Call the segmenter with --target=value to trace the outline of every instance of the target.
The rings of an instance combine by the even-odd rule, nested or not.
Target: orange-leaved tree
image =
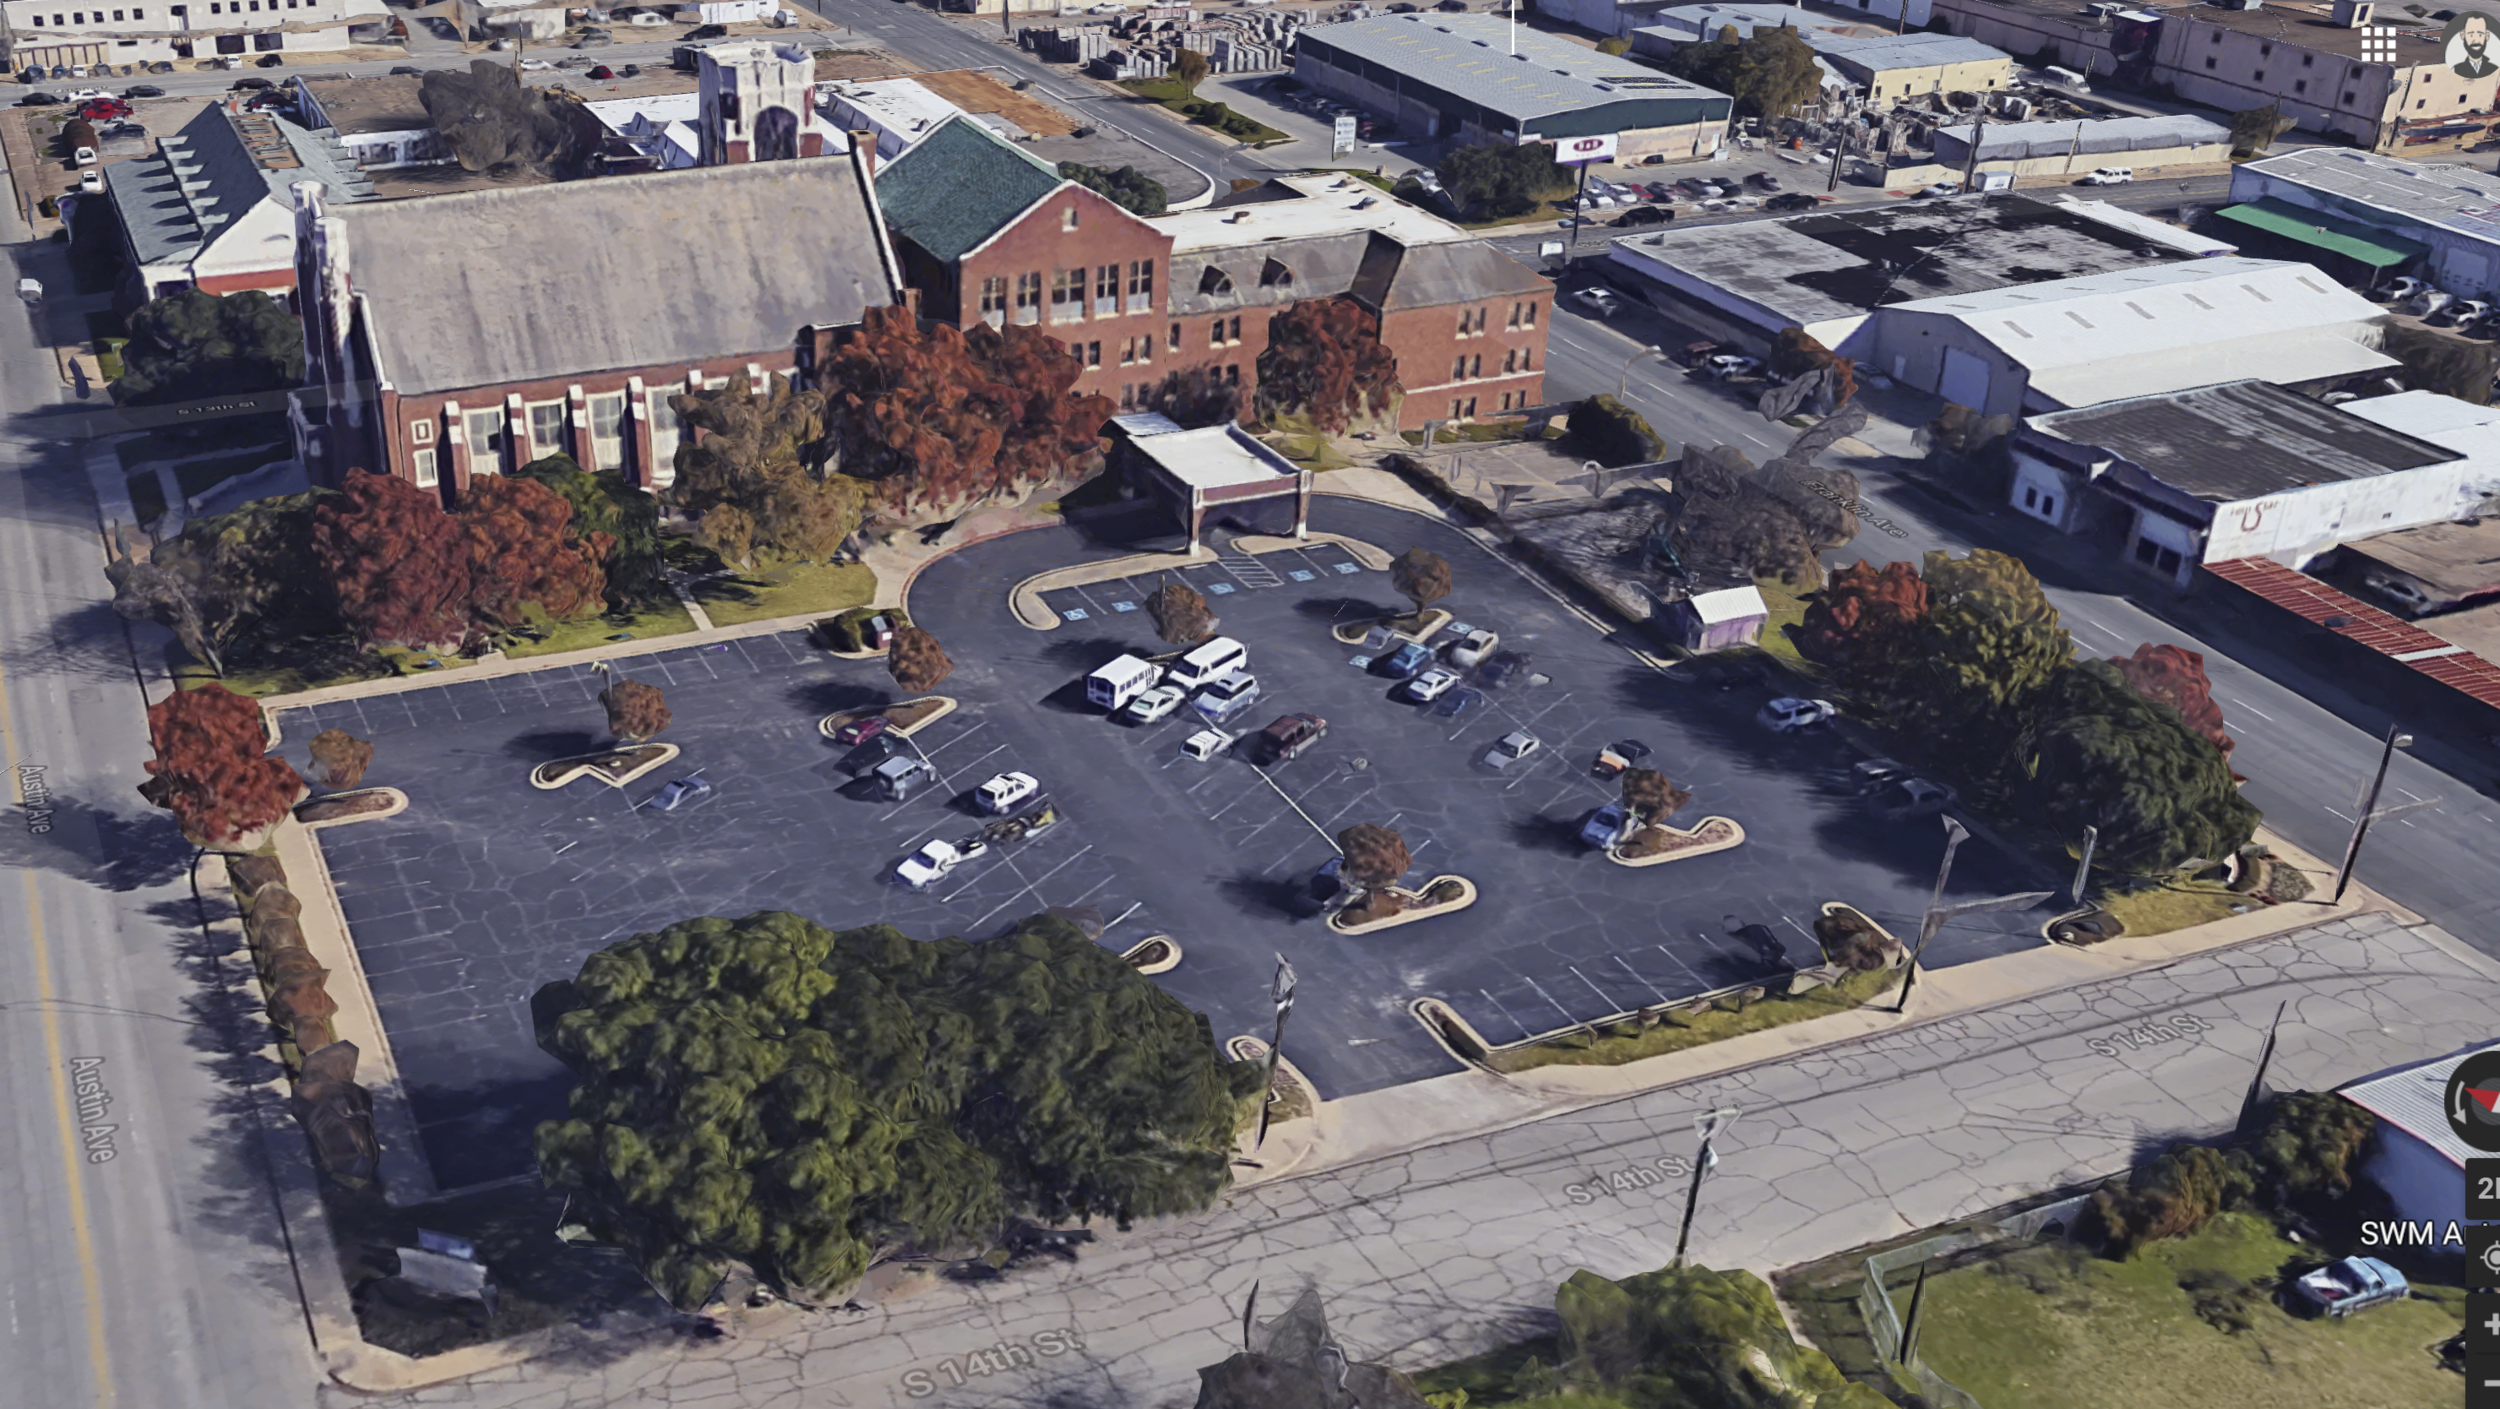
[[[259,702],[212,684],[193,690],[179,690],[148,709],[150,735],[156,756],[144,765],[151,778],[138,789],[150,802],[172,811],[185,839],[205,850],[248,853],[266,845],[269,833],[311,789],[284,760],[267,756],[268,735]]]
[[[444,510],[438,496],[403,480],[350,468],[340,496],[322,499],[313,510],[312,552],[332,589],[340,618],[367,644],[447,651],[457,648],[467,633],[472,579],[468,541],[459,523]]]
[[[1268,345],[1258,358],[1253,407],[1263,421],[1289,415],[1307,418],[1316,429],[1329,434],[1342,433],[1353,420],[1393,416],[1403,396],[1396,358],[1380,340],[1376,318],[1349,297],[1299,301],[1270,320]]]
[[[907,308],[868,309],[860,329],[823,361],[819,371],[829,437],[846,474],[877,484],[888,502],[911,508],[956,504],[1007,494],[1068,471],[1098,452],[1100,427],[1116,410],[1108,397],[1072,393],[1083,368],[1058,340],[1032,327],[975,325],[968,333],[940,323],[923,328]]]
[[[952,674],[953,664],[934,636],[917,626],[904,624],[897,628],[889,645],[888,663],[890,675],[901,689],[913,694],[921,694],[933,689]]]
[[[606,578],[600,564],[615,544],[612,536],[597,532],[578,542],[568,532],[572,511],[570,502],[536,480],[490,475],[472,479],[458,517],[467,538],[471,570],[471,613],[483,623],[504,629],[523,625],[532,606],[557,621],[592,614],[603,607]]]

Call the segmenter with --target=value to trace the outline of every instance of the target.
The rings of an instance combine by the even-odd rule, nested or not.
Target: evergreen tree
[[[2110,662],[2088,661],[2064,667],[2039,699],[2031,746],[2031,787],[2038,815],[2060,838],[2079,840],[2086,824],[2099,828],[2094,865],[2112,873],[2147,876],[2165,873],[2195,858],[2217,863],[2250,842],[2261,814],[2241,796],[2222,753],[2190,727],[2176,709],[2138,694]]]
[[[611,605],[622,607],[675,600],[663,577],[659,538],[659,499],[627,481],[620,474],[586,471],[568,455],[558,454],[535,460],[516,471],[514,477],[532,479],[561,495],[573,508],[568,528],[575,541],[587,542],[592,534],[605,534],[612,541],[601,564],[606,574],[606,596]]]
[[[1930,601],[1911,642],[1908,658],[1888,689],[1883,707],[1898,726],[1934,740],[1953,740],[1956,753],[1972,759],[2010,759],[2040,694],[2075,657],[2071,641],[2037,582],[2017,558],[1989,550],[1976,550],[1959,559],[1937,550],[1925,554],[1923,577]]]

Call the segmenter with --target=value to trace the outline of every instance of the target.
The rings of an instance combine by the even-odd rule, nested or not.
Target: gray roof
[[[2446,1085],[2456,1068],[2471,1054],[2500,1048],[2486,1045],[2348,1083],[2337,1093],[2433,1148],[2462,1168],[2467,1160],[2484,1157],[2458,1137],[2445,1115]]]
[[[1280,307],[1302,298],[1326,297],[1351,291],[1369,251],[1372,235],[1358,231],[1310,238],[1251,243],[1236,247],[1178,253],[1173,256],[1170,310],[1177,317],[1250,307]],[[1271,277],[1271,263],[1290,278]],[[1220,271],[1222,280],[1209,280],[1208,270]]]
[[[1679,228],[1614,239],[1613,249],[1662,262],[1800,326],[1855,316],[1878,306],[2175,262],[2189,257],[2181,251],[2023,194],[1984,194],[1811,213],[1779,219]]]
[[[2011,65],[2009,54],[1967,37],[1936,33],[1911,33],[1900,36],[1863,37],[1805,29],[1801,35],[1814,51],[1848,69],[1876,73],[1949,65],[2001,61]]]
[[[2341,200],[2325,207],[2331,211],[2356,205],[2391,212],[2486,240],[2500,241],[2500,176],[2471,167],[2400,159],[2335,148],[2312,148],[2248,163],[2243,169],[2260,176],[2314,190]]]
[[[2457,453],[2261,381],[2241,381],[2033,416],[2026,424],[2034,432],[2105,451],[2137,466],[2162,483],[2208,502],[2236,502],[2318,483],[2357,479],[2456,461]]]
[[[946,120],[881,167],[876,177],[877,193],[888,227],[898,239],[908,240],[942,263],[951,263],[986,242],[1063,184],[1055,167],[1027,153],[970,118],[960,115]]]
[[[1649,31],[1681,44],[1697,37],[1715,37],[1721,29],[1733,25],[1740,38],[1750,37],[1756,28],[1794,28],[1810,39],[1815,32],[1872,35],[1889,33],[1867,20],[1846,18],[1809,11],[1795,5],[1717,2],[1669,7],[1656,13]]]
[[[866,308],[900,303],[899,279],[870,194],[851,157],[818,157],[465,192],[411,201],[369,203],[338,210],[381,376],[408,394],[489,386],[599,370],[669,366],[790,346],[804,327],[856,324]]]
[[[2100,154],[2226,144],[2232,139],[2228,129],[2190,114],[2147,117],[1986,124],[1981,140],[1981,160],[2014,160],[2032,157],[2063,157],[2069,153]],[[1967,159],[1971,126],[1937,128],[1934,137],[1937,162],[1949,166]]]
[[[329,202],[344,204],[372,200],[372,183],[356,168],[353,156],[328,135],[311,132],[272,114],[236,112],[232,103],[216,102],[200,110],[175,134],[161,139],[157,155],[120,163],[108,169],[108,192],[141,264],[159,264],[195,259],[239,218],[266,199],[291,207],[290,184],[314,179],[324,184]]]
[[[1487,243],[1404,245],[1376,235],[1372,251],[1352,292],[1362,301],[1385,313],[1550,290],[1552,283],[1521,262]]]
[[[1322,46],[1400,74],[1519,121],[1642,98],[1724,98],[1721,94],[1635,62],[1526,28],[1516,29],[1516,56],[1509,53],[1514,31],[1502,17],[1493,14],[1397,14],[1303,29],[1297,43]]]

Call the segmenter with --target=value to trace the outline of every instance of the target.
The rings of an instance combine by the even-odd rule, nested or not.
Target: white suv
[[[1038,781],[1029,773],[1014,771],[1000,774],[983,783],[977,791],[977,797],[982,809],[994,815],[1003,815],[1038,791]]]

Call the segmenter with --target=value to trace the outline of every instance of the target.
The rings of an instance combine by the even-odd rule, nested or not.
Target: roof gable
[[[969,117],[959,115],[944,122],[884,166],[875,179],[878,200],[893,236],[911,242],[940,262],[951,263],[990,240],[1063,184],[1056,168],[1019,149]]]
[[[288,187],[298,181],[322,182],[328,201],[341,204],[372,200],[373,187],[335,137],[310,131],[269,113],[240,113],[230,101],[205,106],[175,134],[160,141],[157,155],[115,165],[108,172],[108,193],[143,264],[195,259],[259,204],[274,199],[292,208]]]

